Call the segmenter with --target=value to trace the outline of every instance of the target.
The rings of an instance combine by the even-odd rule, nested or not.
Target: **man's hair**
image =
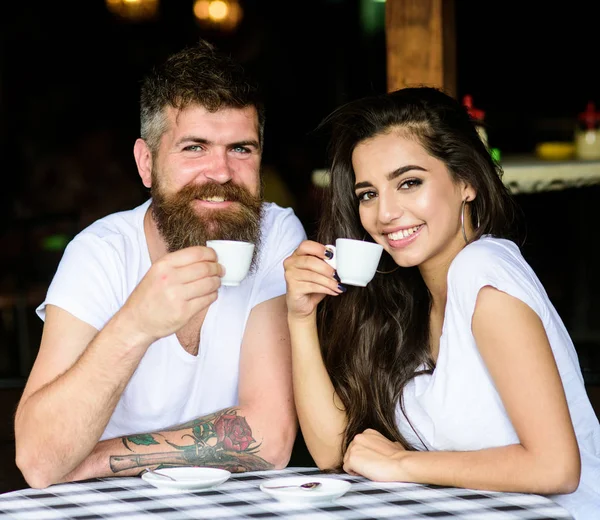
[[[167,58],[165,62],[151,70],[142,82],[140,104],[141,136],[155,154],[161,138],[166,129],[167,122],[164,109],[169,106],[181,110],[191,105],[200,105],[212,113],[224,108],[244,108],[254,106],[258,112],[259,138],[262,147],[265,121],[264,107],[258,87],[239,63],[230,56],[217,51],[213,45],[201,39],[196,45],[185,48]]]

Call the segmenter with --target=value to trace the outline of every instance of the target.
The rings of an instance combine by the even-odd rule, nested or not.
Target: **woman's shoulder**
[[[461,250],[452,262],[451,267],[452,270],[477,270],[481,269],[498,268],[509,265],[513,266],[516,265],[520,266],[526,263],[517,244],[511,240],[484,235],[484,236],[475,241],[470,243]]]
[[[448,293],[458,300],[466,299],[473,303],[480,289],[485,286],[490,286],[522,300],[542,316],[546,310],[547,297],[544,289],[537,276],[522,254],[517,244],[510,240],[488,236],[484,236],[468,245],[455,257],[448,272]]]
[[[541,310],[545,305],[547,298],[544,288],[533,269],[524,258],[518,245],[510,240],[488,236],[484,236],[465,247],[454,259],[448,271],[448,292],[458,296],[468,294],[475,296],[482,287],[488,285],[521,299],[540,314]]]
[[[520,278],[534,278],[535,276],[531,268],[523,256],[518,245],[511,240],[485,235],[464,247],[453,260],[448,271],[448,284],[457,283],[479,282],[491,279],[509,278],[513,279]]]

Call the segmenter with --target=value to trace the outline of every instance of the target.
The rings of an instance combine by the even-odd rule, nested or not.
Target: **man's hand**
[[[150,336],[151,342],[176,332],[180,329],[196,314],[206,308],[217,299],[217,291],[221,284],[221,277],[224,273],[222,267],[217,262],[216,254],[213,249],[200,246],[195,246],[167,254],[155,262],[130,296],[120,312],[131,318],[137,330],[143,331]]]
[[[402,481],[399,462],[406,451],[400,443],[391,441],[375,430],[367,429],[361,434],[356,435],[349,445],[344,457],[343,468],[347,473],[354,475],[360,475],[375,481]]]

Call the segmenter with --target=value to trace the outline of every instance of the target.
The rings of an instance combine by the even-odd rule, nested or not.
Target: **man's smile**
[[[193,200],[193,206],[197,207],[214,209],[230,207],[234,202],[225,198],[221,196],[211,196],[213,197],[200,198]]]

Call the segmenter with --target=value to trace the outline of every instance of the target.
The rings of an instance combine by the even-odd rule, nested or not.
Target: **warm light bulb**
[[[232,31],[238,26],[242,18],[242,10],[238,0],[195,0],[193,7],[193,12],[198,23],[201,27],[226,31]]]
[[[212,19],[216,21],[221,21],[227,18],[229,9],[228,4],[221,0],[213,0],[209,6],[209,14]]]
[[[209,12],[210,0],[197,0],[195,3],[193,8],[195,16],[200,20],[207,20],[209,17]]]
[[[158,13],[158,6],[159,0],[105,0],[107,6],[110,11],[121,18],[133,21],[139,21],[150,20],[156,17]]]

